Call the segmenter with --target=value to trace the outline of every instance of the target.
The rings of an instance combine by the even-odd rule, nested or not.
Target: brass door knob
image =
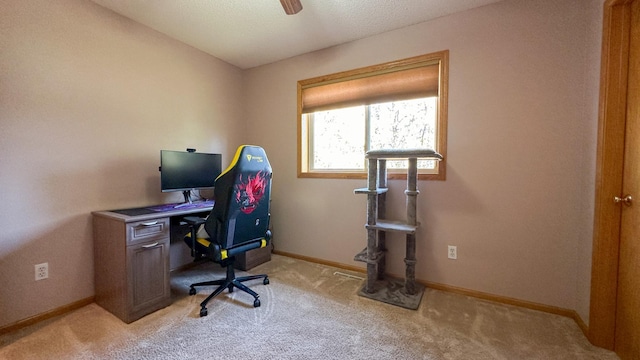
[[[621,198],[617,196],[614,197],[614,201],[616,204],[619,203],[623,203],[628,206],[631,206],[633,199],[631,195],[626,195],[625,197]]]

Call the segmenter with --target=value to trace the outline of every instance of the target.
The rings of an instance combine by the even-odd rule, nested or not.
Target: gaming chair
[[[191,226],[191,232],[184,240],[192,249],[195,258],[206,257],[226,268],[226,278],[191,284],[189,295],[196,295],[196,287],[219,285],[201,304],[200,317],[207,315],[207,303],[226,289],[230,292],[237,288],[255,297],[253,307],[260,307],[259,295],[242,283],[250,280],[263,279],[264,286],[270,283],[267,274],[236,277],[234,267],[235,257],[243,252],[268,246],[272,235],[269,230],[270,212],[270,197],[272,170],[265,152],[260,146],[243,145],[238,148],[230,165],[215,181],[214,196],[215,203],[210,215],[205,219],[194,217],[185,217],[185,221]],[[198,233],[198,229],[202,224],[208,236],[191,236]]]

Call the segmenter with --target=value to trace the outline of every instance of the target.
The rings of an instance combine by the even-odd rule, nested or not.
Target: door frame
[[[620,239],[621,207],[613,202],[613,196],[620,196],[622,188],[627,97],[627,89],[631,10],[631,5],[635,0],[605,0],[604,8],[599,109],[594,219],[590,311],[588,338],[593,344],[610,350],[614,350]]]

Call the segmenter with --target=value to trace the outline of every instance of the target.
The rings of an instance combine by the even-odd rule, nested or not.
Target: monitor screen
[[[161,150],[161,163],[160,167],[161,177],[161,188],[162,192],[175,191],[183,191],[201,188],[213,188],[215,180],[221,173],[221,154],[201,153],[164,150]]]

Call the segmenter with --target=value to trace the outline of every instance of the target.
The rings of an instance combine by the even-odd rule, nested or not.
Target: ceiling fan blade
[[[281,3],[284,10],[287,15],[291,15],[296,14],[302,10],[302,5],[300,1],[301,0],[280,0]]]

